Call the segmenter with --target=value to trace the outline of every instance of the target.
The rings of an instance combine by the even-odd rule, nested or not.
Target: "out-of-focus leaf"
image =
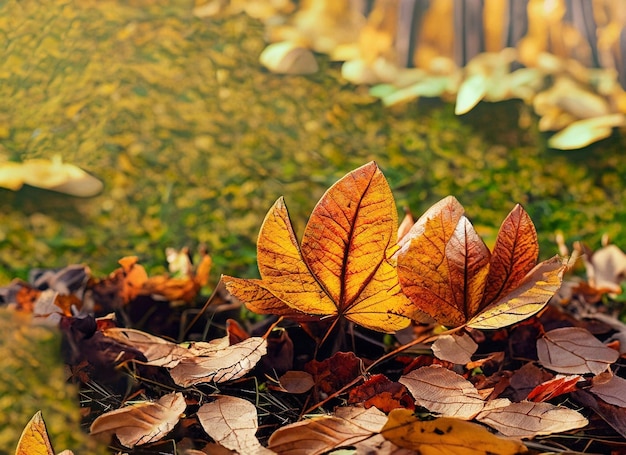
[[[518,204],[506,217],[499,230],[492,255],[467,218],[463,214],[463,209],[456,199],[450,196],[430,208],[399,243],[398,264],[399,279],[403,290],[417,308],[433,317],[438,323],[448,326],[466,326],[482,329],[495,329],[518,322],[541,310],[560,285],[564,267],[555,259],[541,263],[534,269],[538,250],[536,233],[533,224],[526,212]]]
[[[610,404],[621,407],[626,408],[626,379],[614,375],[607,381],[597,381],[598,377],[594,378],[594,383],[590,390],[595,395]]]
[[[300,46],[293,42],[285,41],[283,42],[270,44],[264,49],[259,58],[261,64],[274,73],[283,74],[311,74],[317,72],[319,67],[312,52],[310,50]]]
[[[122,445],[129,448],[151,442],[159,441],[173,429],[186,409],[186,402],[181,392],[166,394],[155,402],[141,402],[108,412],[95,419],[90,428],[91,435],[98,435],[103,434],[110,435],[115,434]]]
[[[471,357],[476,351],[478,346],[469,334],[465,333],[459,334],[455,333],[453,334],[445,334],[439,336],[432,346],[433,353],[437,358],[454,363],[464,365],[471,361]]]
[[[38,411],[27,424],[21,435],[16,448],[15,455],[55,455],[54,451],[49,438],[45,423],[43,419],[41,411]],[[73,455],[73,452],[69,450],[64,450],[57,455]]]
[[[563,327],[546,332],[543,337],[537,340],[537,354],[540,362],[544,367],[560,373],[571,374],[600,374],[619,358],[619,352],[607,347],[586,329],[574,327]]]
[[[473,385],[461,376],[445,368],[433,365],[416,369],[400,378],[399,382],[405,385],[415,399],[416,404],[424,407],[435,413],[448,417],[454,417],[468,420],[474,418],[483,408],[485,404],[481,396]]]
[[[320,416],[294,423],[280,428],[273,433],[269,440],[268,448],[279,454],[298,455],[315,455],[322,454],[337,448],[352,446],[373,436],[382,428],[386,420],[385,414],[375,408],[364,409],[360,408],[338,408],[333,416]]]
[[[468,112],[479,103],[482,98],[486,95],[489,81],[485,74],[477,73],[466,78],[461,84],[458,91],[455,108],[455,114],[460,115],[464,114]]]
[[[219,396],[215,400],[200,407],[197,412],[198,419],[202,427],[213,440],[227,448],[241,454],[262,455],[275,453],[262,446],[256,437],[256,433],[258,429],[257,412],[256,407],[248,401],[240,398],[228,396]]]
[[[487,403],[484,410],[476,417],[477,420],[494,428],[504,435],[517,438],[532,438],[539,435],[545,435],[562,432],[584,427],[588,424],[588,420],[575,410],[546,403],[537,403],[526,401],[511,404],[507,399],[498,399]]]
[[[548,143],[550,147],[562,150],[569,150],[581,148],[610,136],[614,127],[622,126],[625,122],[625,118],[623,114],[611,114],[603,116],[596,117],[575,121],[549,139]]]
[[[403,315],[409,311],[410,303],[400,289],[395,268],[389,260],[397,237],[397,216],[394,199],[388,184],[380,170],[373,161],[346,175],[332,186],[322,197],[313,211],[305,229],[301,247],[297,243],[284,201],[280,198],[267,215],[261,229],[257,243],[257,260],[261,277],[261,281],[234,280],[229,277],[223,278],[228,290],[237,297],[257,308],[267,304],[275,311],[281,303],[297,311],[322,317],[342,317],[373,330],[392,332],[407,326],[410,320]],[[249,301],[255,293],[261,300]]]
[[[593,410],[616,431],[624,438],[626,438],[626,408],[614,406],[596,398],[592,394],[582,390],[578,390],[572,394],[573,398],[583,406]]]
[[[626,277],[626,255],[620,248],[615,245],[610,244],[596,251],[584,251],[588,254],[582,254],[589,284],[600,292],[622,293],[620,284]]]
[[[396,445],[417,451],[421,454],[428,455],[442,454],[469,455],[486,455],[494,453],[502,455],[523,453],[527,451],[524,445],[519,441],[496,436],[480,425],[455,418],[443,417],[428,421],[420,421],[410,410],[396,409],[390,412],[387,422],[381,431],[382,435]]]

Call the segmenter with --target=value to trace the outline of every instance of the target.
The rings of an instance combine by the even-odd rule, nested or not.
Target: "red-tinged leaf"
[[[305,365],[304,370],[312,375],[317,386],[323,393],[330,394],[335,392],[351,382],[362,373],[363,368],[362,361],[351,352],[346,353],[338,352],[330,358],[323,361],[312,360]]]
[[[258,425],[257,411],[255,405],[246,400],[230,396],[219,396],[213,401],[203,405],[196,411],[199,422],[208,435],[215,441],[223,446],[240,454],[261,455],[267,455],[275,453],[262,446],[256,437]]]
[[[556,377],[537,386],[529,393],[527,399],[534,402],[543,402],[564,394],[577,390],[576,384],[583,379],[581,376],[577,375],[566,376],[558,375]]]
[[[362,403],[365,408],[369,408],[373,406],[382,411],[387,413],[396,408],[405,408],[414,409],[413,399],[404,385],[390,380],[385,376],[381,374],[377,374],[372,376],[364,383],[354,388],[350,391],[348,404],[357,404]]]
[[[494,428],[505,436],[517,438],[532,438],[536,436],[563,432],[588,426],[588,420],[575,410],[546,403],[535,403],[527,401],[511,403],[506,399],[497,399],[487,403],[484,410],[476,417],[477,420]]]
[[[474,418],[483,408],[485,404],[481,396],[473,385],[461,376],[445,368],[433,365],[433,366],[419,368],[401,377],[398,382],[405,385],[415,399],[415,403],[445,417],[454,417],[467,420]]]
[[[485,293],[483,298],[485,302],[494,302],[509,292],[518,285],[533,268],[537,262],[539,250],[536,231],[531,219],[519,203],[507,216],[500,227],[491,256],[489,272],[486,283]]]
[[[351,172],[334,184],[322,197],[311,214],[299,248],[286,207],[282,198],[277,201],[264,220],[257,243],[257,259],[261,280],[251,284],[225,277],[224,281],[229,291],[252,307],[267,312],[287,312],[279,301],[296,311],[321,317],[344,318],[373,330],[393,332],[407,326],[411,320],[405,315],[414,313],[409,301],[400,289],[396,270],[390,258],[396,246],[397,226],[397,215],[392,193],[382,173],[375,163],[371,162]]]
[[[433,354],[441,360],[463,365],[468,364],[471,360],[472,355],[476,352],[478,346],[469,334],[465,333],[459,334],[456,333],[452,334],[440,335],[432,346]]]
[[[595,380],[599,377],[594,378],[594,383],[590,390],[595,395],[607,403],[621,407],[626,408],[626,379],[613,375],[610,380],[601,382]]]
[[[115,434],[123,446],[131,448],[137,445],[141,445],[160,440],[169,433],[178,422],[180,417],[186,409],[186,403],[182,394],[178,392],[165,395],[155,402],[139,402],[101,415],[95,419],[90,428],[91,435],[104,434],[108,435]]]
[[[337,448],[353,446],[361,442],[366,441],[379,432],[387,420],[386,416],[375,408],[366,409],[360,408],[338,408],[334,416],[320,416],[287,425],[274,432],[270,438],[268,448],[280,455],[320,455]]]
[[[619,353],[607,347],[585,329],[574,327],[566,327],[548,331],[543,337],[537,340],[537,353],[540,363],[545,367],[556,372],[568,374],[600,374],[619,358]]]
[[[498,301],[488,306],[466,323],[468,327],[479,329],[495,329],[507,326],[524,320],[542,310],[551,298],[560,288],[565,267],[557,256],[549,260],[542,262],[529,272],[519,285]]]

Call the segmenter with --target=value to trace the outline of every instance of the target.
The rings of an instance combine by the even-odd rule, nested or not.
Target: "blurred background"
[[[82,198],[38,188],[36,180],[16,191],[0,187],[0,285],[37,267],[62,267],[72,263],[87,263],[97,277],[111,272],[124,255],[137,255],[152,273],[166,270],[165,248],[205,245],[214,260],[213,274],[256,275],[255,238],[266,211],[283,194],[299,234],[309,213],[324,190],[348,171],[376,159],[393,188],[399,211],[408,206],[416,217],[444,195],[455,194],[486,241],[492,241],[502,219],[517,202],[523,204],[538,227],[543,258],[556,254],[555,233],[562,230],[568,243],[580,239],[596,247],[604,233],[623,246],[625,238],[624,138],[618,127],[623,124],[623,12],[616,1],[535,0],[521,1],[304,1],[272,0],[168,1],[50,1],[0,1],[0,176],[14,175],[9,163],[57,159],[83,168],[104,184],[100,194]],[[281,53],[275,50],[259,60],[269,44],[288,43]],[[564,138],[554,141],[554,133],[574,125]]]

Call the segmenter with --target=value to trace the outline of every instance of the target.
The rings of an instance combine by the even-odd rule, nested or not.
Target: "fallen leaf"
[[[564,375],[557,375],[556,377],[536,386],[527,396],[527,400],[535,402],[543,402],[564,394],[577,390],[576,384],[584,378],[578,375],[562,376]]]
[[[267,46],[260,55],[259,60],[262,65],[274,73],[296,75],[312,74],[318,71],[319,67],[312,52],[310,50],[300,46],[296,43],[285,41],[284,42],[274,43]]]
[[[309,373],[302,371],[288,371],[280,377],[278,390],[280,390],[289,393],[297,394],[304,393],[310,390],[315,384],[313,376]]]
[[[575,410],[546,403],[537,403],[526,401],[511,403],[506,399],[497,399],[487,403],[484,410],[476,417],[477,420],[494,428],[505,436],[517,438],[532,438],[539,435],[545,435],[562,432],[584,427],[588,425],[588,420]]]
[[[592,410],[606,422],[617,432],[624,438],[626,438],[626,408],[615,406],[607,403],[600,399],[596,399],[592,394],[582,390],[578,390],[572,394],[572,397],[583,406]]]
[[[545,367],[556,372],[568,374],[600,374],[619,358],[619,352],[607,347],[586,329],[575,327],[563,327],[546,332],[543,337],[537,340],[537,353],[540,363]]]
[[[471,361],[471,357],[476,351],[478,346],[469,334],[465,333],[459,334],[455,333],[453,334],[444,334],[439,336],[432,346],[433,353],[437,358],[454,363],[464,365]]]
[[[363,372],[363,366],[362,361],[351,352],[346,353],[342,352],[337,352],[330,358],[322,361],[312,360],[305,365],[304,370],[313,376],[316,386],[323,392],[327,394],[332,394],[351,382]]]
[[[240,280],[222,277],[231,293],[256,309],[268,304],[274,313],[282,304],[299,312],[324,317],[342,317],[373,330],[392,332],[408,326],[410,320],[405,316],[411,305],[400,289],[395,268],[390,260],[397,237],[397,214],[392,193],[382,173],[373,161],[345,175],[324,194],[312,212],[299,247],[283,199],[279,199],[267,215],[261,229],[257,243],[257,259],[261,280]],[[249,300],[255,293],[259,300]]]
[[[621,407],[626,408],[626,379],[613,375],[609,381],[594,383],[590,390],[595,395],[610,404]]]
[[[219,383],[241,378],[256,366],[259,361],[267,352],[267,341],[260,337],[251,337],[241,342],[224,348],[217,351],[201,352],[195,356],[183,360],[177,365],[169,370],[171,376],[175,383],[183,387],[188,387],[199,383],[212,382]]]
[[[293,455],[319,455],[338,448],[352,446],[368,439],[381,430],[386,420],[385,414],[375,408],[364,409],[360,408],[338,408],[333,416],[327,415],[315,417],[281,427],[273,433],[269,440],[268,448],[278,454]]]
[[[15,455],[56,455],[50,441],[45,423],[40,410],[30,420],[22,432],[16,448]],[[64,450],[57,455],[73,455],[73,452],[69,450]]]
[[[459,455],[486,455],[495,453],[502,455],[523,453],[527,451],[526,447],[519,441],[496,436],[480,425],[462,420],[448,417],[443,417],[427,421],[420,421],[410,410],[396,409],[390,412],[387,422],[381,431],[383,436],[396,445],[417,451],[424,455],[452,454]]]
[[[186,409],[186,402],[181,392],[166,394],[155,402],[144,401],[132,404],[125,407],[104,413],[95,419],[90,428],[90,434],[94,436],[103,434],[110,435],[115,434],[123,446],[131,448],[137,445],[141,445],[151,442],[159,441],[173,429]]]
[[[618,294],[622,292],[620,284],[626,279],[626,255],[620,248],[615,245],[610,244],[596,251],[584,251],[588,254],[582,254],[589,284],[589,285],[598,290]]]
[[[447,417],[454,417],[468,420],[474,418],[483,408],[485,404],[482,397],[471,383],[456,373],[443,367],[433,365],[415,370],[401,377],[398,382],[405,385],[415,399],[415,403],[426,408],[432,412]]]
[[[262,446],[256,437],[256,433],[258,429],[258,422],[256,406],[248,401],[240,398],[228,396],[219,396],[215,400],[200,407],[197,412],[199,422],[208,435],[216,442],[229,449],[242,454],[259,455],[275,453]]]
[[[490,252],[469,221],[463,214],[463,208],[454,197],[449,196],[428,210],[401,241],[398,256],[398,275],[403,290],[418,309],[430,315],[440,324],[454,327],[463,325],[481,329],[495,329],[518,322],[540,311],[560,286],[564,267],[556,257],[535,266],[538,251],[536,231],[528,215],[519,204],[507,216],[500,227],[493,253]]]

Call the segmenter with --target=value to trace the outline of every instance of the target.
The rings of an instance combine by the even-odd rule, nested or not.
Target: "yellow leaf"
[[[15,455],[55,455],[54,451],[50,442],[44,420],[43,419],[41,411],[38,411],[32,418],[23,430],[16,449]]]
[[[477,424],[453,418],[443,417],[428,421],[420,421],[410,410],[402,409],[396,409],[390,412],[387,423],[380,432],[385,438],[398,446],[418,451],[423,455],[485,455],[495,453],[502,455],[523,453],[528,450],[520,441],[499,437],[491,433],[485,428]]]
[[[390,259],[396,244],[397,230],[397,214],[392,192],[382,173],[373,161],[344,176],[325,193],[314,209],[305,229],[301,246],[299,248],[283,199],[278,200],[265,218],[257,244],[257,261],[262,280],[241,280],[223,277],[228,290],[253,308],[268,306],[279,314],[288,312],[281,304],[298,312],[326,317],[342,317],[373,330],[392,332],[408,326],[410,320],[403,315],[410,311],[410,303],[400,290],[396,270]],[[260,300],[251,300],[256,294]]]

